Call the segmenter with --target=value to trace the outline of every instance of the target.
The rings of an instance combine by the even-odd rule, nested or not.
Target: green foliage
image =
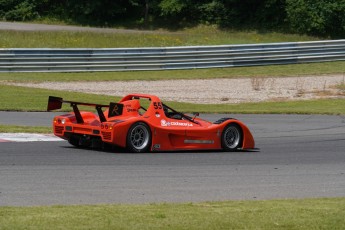
[[[128,10],[131,6],[130,2],[124,0],[120,1],[105,1],[83,0],[84,1],[76,0],[70,0],[65,2],[65,6],[69,11],[65,12],[67,17],[75,21],[83,23],[84,22],[92,24],[102,24],[104,25],[111,24],[112,21],[120,19],[121,17],[125,17],[129,13]],[[91,18],[94,22],[89,22]]]
[[[200,18],[201,22],[208,24],[216,24],[220,25],[226,18],[227,12],[226,8],[223,2],[215,0],[211,1],[213,2],[206,3],[199,6],[198,5],[198,10],[201,14],[200,13]]]
[[[291,29],[296,32],[317,35],[336,37],[340,37],[345,36],[345,0],[321,0],[317,1],[311,0],[286,0],[287,4],[286,9],[287,15],[287,19],[291,25]]]
[[[169,16],[170,15],[177,15],[181,13],[186,7],[187,9],[187,2],[180,0],[162,0],[159,4],[159,6],[161,10],[161,15]]]
[[[4,0],[0,2],[0,7],[1,5],[3,9],[4,10],[0,11],[0,16],[4,18],[5,20],[18,21],[23,21],[30,20],[34,19],[38,17],[38,13],[35,8],[35,4],[34,2],[29,0],[23,1],[15,1],[17,0],[7,1]]]
[[[264,0],[260,1],[248,0],[132,0],[128,1],[124,0],[113,1],[105,0],[61,0],[57,1],[53,0],[0,0],[0,18],[7,20],[25,21],[49,17],[71,23],[106,26],[131,24],[130,25],[150,27],[156,25],[172,28],[189,26],[199,24],[214,24],[226,28],[253,28],[262,30],[289,31],[328,37],[343,37],[345,33],[345,0]]]

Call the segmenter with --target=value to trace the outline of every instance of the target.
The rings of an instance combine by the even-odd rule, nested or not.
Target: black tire
[[[105,151],[112,151],[114,146],[108,143],[104,142],[102,142],[102,144],[101,149]]]
[[[72,135],[71,135],[68,141],[70,144],[76,147],[81,148],[87,148],[92,147],[92,137],[84,135],[78,135],[74,134]]]
[[[152,139],[151,131],[148,125],[142,122],[138,122],[134,124],[133,124],[129,130],[127,134],[127,149],[131,152],[137,153],[146,152],[150,150]]]
[[[224,128],[221,139],[222,149],[225,151],[234,151],[241,147],[242,147],[243,137],[243,133],[239,125],[231,123]]]
[[[75,135],[71,135],[68,140],[69,143],[74,146],[79,148],[80,146],[80,136]]]

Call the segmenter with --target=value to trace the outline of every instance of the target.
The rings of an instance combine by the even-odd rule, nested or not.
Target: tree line
[[[345,0],[221,0],[100,0],[0,0],[0,19],[8,21],[27,21],[45,18],[56,19],[73,23],[102,26],[124,25],[148,27],[157,26],[164,26],[168,28],[191,26],[199,24],[208,24],[217,25],[222,28],[254,29],[280,31],[336,38],[345,37]]]

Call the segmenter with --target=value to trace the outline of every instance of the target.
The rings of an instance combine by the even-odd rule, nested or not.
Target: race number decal
[[[158,110],[156,109],[162,109],[163,107],[162,108],[162,103],[160,102],[153,102],[154,109]]]

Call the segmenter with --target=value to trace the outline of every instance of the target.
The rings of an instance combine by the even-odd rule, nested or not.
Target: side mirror
[[[198,115],[199,117],[199,112],[193,112],[193,114],[192,112],[193,116],[192,120],[194,121],[194,120]]]

